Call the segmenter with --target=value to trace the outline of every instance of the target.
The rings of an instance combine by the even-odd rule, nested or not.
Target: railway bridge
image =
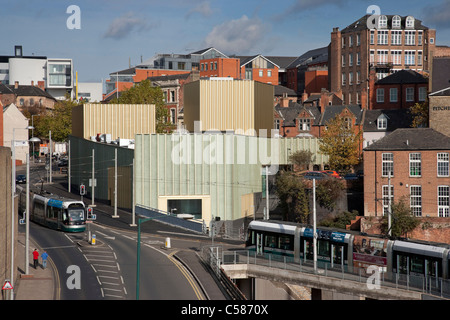
[[[225,274],[249,300],[258,299],[277,299],[276,289],[284,286],[284,289],[291,289],[291,286],[304,288],[311,294],[306,298],[324,300],[361,300],[365,299],[388,300],[417,300],[440,299],[450,299],[450,291],[448,287],[448,283],[441,280],[409,277],[400,277],[396,275],[390,275],[391,279],[379,270],[374,270],[370,275],[363,268],[358,272],[352,273],[322,264],[314,270],[312,263],[295,263],[286,257],[282,257],[260,256],[254,255],[246,250],[227,252],[221,252],[219,247],[207,247],[202,249],[202,258],[215,272]]]

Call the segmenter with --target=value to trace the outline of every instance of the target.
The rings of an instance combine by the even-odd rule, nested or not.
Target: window
[[[449,177],[449,153],[438,153],[437,156],[437,176],[440,177]]]
[[[401,45],[402,43],[402,31],[391,31],[391,44],[394,45]]]
[[[383,114],[379,116],[377,120],[377,129],[382,130],[388,129],[387,128],[387,119],[385,115]]]
[[[360,46],[361,42],[361,38],[360,34],[357,34],[357,46]]]
[[[370,58],[369,60],[372,65],[375,61],[375,57],[374,59],[375,52],[374,50],[370,50]]]
[[[342,73],[342,85],[345,86],[346,84],[346,74],[344,73]]]
[[[352,128],[352,119],[350,118],[344,118],[343,120],[345,128],[349,129]],[[351,96],[349,93],[349,100],[351,100]]]
[[[357,54],[357,65],[360,65],[361,63],[361,57],[359,51]]]
[[[449,186],[438,186],[438,216],[441,217],[449,217],[450,215],[450,201]]]
[[[272,76],[272,70],[267,70],[267,76],[270,77]]]
[[[353,55],[351,52],[349,55],[349,66],[353,66]]]
[[[172,124],[176,124],[176,110],[175,108],[171,108],[170,111],[170,119]]]
[[[423,43],[423,31],[421,30],[419,31],[418,32],[418,45],[422,45]]]
[[[263,77],[263,70],[259,70],[259,77]]]
[[[349,37],[349,47],[352,47],[353,45],[353,37],[351,34]]]
[[[406,88],[406,100],[407,102],[411,102],[414,101],[414,88],[410,87],[408,88]]]
[[[345,63],[346,65],[345,60],[345,55],[342,55],[341,59],[342,57],[342,67],[345,67]]]
[[[415,45],[415,31],[405,31],[405,45]]]
[[[394,172],[393,173],[394,160],[393,153],[383,153],[382,156],[382,176],[384,177],[388,177],[390,172],[390,175],[393,176]]]
[[[421,154],[419,153],[411,153],[410,152],[409,157],[410,177],[420,177],[421,175]]]
[[[378,31],[377,38],[377,44],[380,45],[387,45],[388,43],[388,31]]]
[[[382,88],[378,88],[376,91],[376,95],[377,103],[384,103],[384,89]]]
[[[419,95],[418,100],[422,102],[426,100],[427,92],[427,88],[425,87],[419,87]]]
[[[311,127],[311,120],[309,119],[304,118],[300,118],[299,121],[299,131],[310,131]]]
[[[422,66],[423,62],[423,56],[422,51],[418,51],[417,58],[418,58],[417,63],[417,65]]]
[[[280,128],[280,119],[275,119],[274,122],[274,129],[279,130]]]
[[[409,15],[406,19],[406,28],[413,28],[414,26],[414,18],[410,16]]]
[[[410,205],[411,211],[414,216],[418,217],[422,216],[422,190],[420,185],[414,185],[410,187]]]
[[[390,88],[390,102],[398,102],[398,89],[396,88]]]
[[[370,33],[370,44],[374,44],[374,30],[371,30]]]
[[[415,51],[405,51],[405,65],[415,65]]]
[[[360,84],[361,80],[361,73],[362,72],[358,71],[357,70],[356,75],[357,79],[356,77],[357,84]]]
[[[383,215],[387,215],[389,212],[389,199],[392,205],[394,198],[394,187],[392,184],[390,187],[390,198],[389,195],[389,185],[383,185],[382,187],[382,191],[383,211]]]
[[[185,62],[178,62],[178,70],[185,70]]]
[[[353,72],[349,72],[349,85],[352,85],[353,83]],[[350,102],[349,103],[350,105]]]
[[[401,20],[400,16],[397,15],[393,17],[392,22],[392,27],[395,28],[400,28],[401,26]]]
[[[380,28],[386,28],[387,26],[387,17],[384,15],[383,15],[379,17],[378,26]]]
[[[378,64],[387,64],[388,62],[388,50],[377,50]]]

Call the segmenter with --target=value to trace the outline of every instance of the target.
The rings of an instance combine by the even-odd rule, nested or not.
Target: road
[[[30,224],[30,234],[42,249],[46,250],[57,268],[60,289],[59,290],[60,300],[136,299],[136,268],[137,236],[136,227],[130,227],[130,215],[121,219],[113,219],[110,213],[102,211],[102,205],[96,207],[97,221],[89,225],[90,232],[96,236],[96,245],[87,242],[87,232],[79,233],[65,233],[49,229],[33,223]],[[181,263],[174,258],[174,254],[179,250],[185,250],[199,247],[202,242],[211,241],[206,238],[154,221],[149,221],[142,225],[140,267],[139,298],[143,300],[202,300],[206,299],[199,285]],[[30,170],[30,181],[37,186],[42,185],[36,181],[45,176],[42,163]],[[43,184],[46,191],[67,196],[67,192],[58,182],[51,185]],[[79,267],[80,273],[80,289],[70,288],[73,278],[73,266]],[[165,238],[171,234],[171,248],[165,248]],[[55,176],[54,181],[59,179]]]

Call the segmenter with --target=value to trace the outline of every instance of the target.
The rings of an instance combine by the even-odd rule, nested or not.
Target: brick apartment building
[[[364,149],[364,216],[376,216],[380,217],[387,214],[389,202],[389,185],[391,190],[391,200],[396,202],[405,198],[413,214],[417,217],[450,217],[450,174],[449,167],[450,145],[450,137],[430,128],[409,128],[407,129],[398,129]],[[389,184],[389,175],[391,176]]]
[[[369,92],[370,98],[370,102],[369,109],[383,109],[387,110],[398,109],[406,109],[411,107],[418,103],[422,103],[426,101],[428,89],[428,79],[421,74],[412,70],[402,70],[394,73],[380,80],[376,81],[375,76],[375,70],[372,69],[370,75],[370,88]]]
[[[393,72],[408,68],[418,72],[427,72],[431,69],[429,62],[432,58],[435,47],[436,30],[423,26],[421,21],[411,16],[404,17],[397,15],[381,15],[378,20],[378,24],[371,27],[370,15],[365,15],[342,30],[334,27],[331,36],[331,43],[329,47],[328,62],[330,91],[342,94],[343,104],[360,104],[364,108],[368,107],[367,79],[369,78],[369,71],[371,66],[375,69],[377,80],[381,79]]]

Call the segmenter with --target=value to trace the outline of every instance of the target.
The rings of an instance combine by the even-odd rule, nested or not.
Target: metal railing
[[[258,254],[254,251],[244,250],[236,251],[221,251],[221,255],[218,259],[217,264],[251,264],[287,270],[336,278],[343,280],[354,281],[368,285],[376,285],[393,288],[406,290],[417,291],[428,295],[445,298],[450,298],[450,280],[438,277],[387,272],[382,272],[377,268],[371,269],[344,265],[321,261],[317,261],[317,267],[316,271],[314,270],[313,261],[301,259],[296,263],[293,257],[283,256],[275,254]],[[377,269],[379,273],[378,279],[374,273]]]

